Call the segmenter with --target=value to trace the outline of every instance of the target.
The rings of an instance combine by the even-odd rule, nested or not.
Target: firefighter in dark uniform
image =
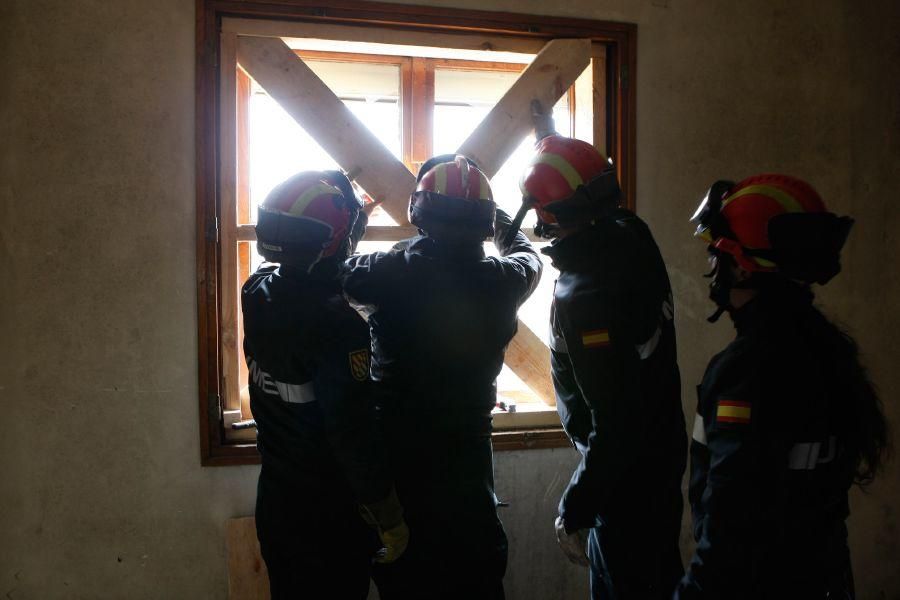
[[[366,324],[344,299],[337,274],[347,256],[364,228],[365,216],[348,180],[339,172],[302,172],[277,185],[260,207],[256,229],[260,253],[273,264],[263,264],[242,287],[245,356],[248,365],[251,410],[258,427],[258,446],[262,460],[256,507],[256,527],[274,599],[305,598],[366,599],[372,560],[393,561],[402,553],[409,535],[387,468],[386,453],[376,434],[371,383],[369,379],[369,338]]]
[[[352,257],[343,285],[351,299],[367,307],[372,338],[372,376],[376,382],[399,496],[413,534],[408,550],[394,565],[378,565],[374,575],[382,600],[461,598],[471,600],[504,598],[503,585],[507,556],[507,539],[496,512],[491,441],[491,412],[496,402],[495,380],[502,367],[505,349],[517,330],[517,309],[536,287],[541,271],[540,258],[521,231],[497,245],[501,257],[485,257],[482,242],[496,230],[498,239],[503,241],[511,220],[493,202],[488,178],[463,156],[445,155],[426,162],[419,172],[417,188],[410,198],[409,219],[422,235],[400,243],[392,251]]]
[[[845,521],[849,513],[848,491],[854,481],[865,485],[878,470],[888,437],[880,402],[858,359],[856,345],[813,305],[812,283],[825,284],[840,271],[839,255],[853,221],[828,212],[811,185],[789,176],[764,174],[737,183],[721,181],[713,185],[695,215],[698,236],[708,244],[712,262],[710,297],[719,306],[711,321],[728,311],[736,330],[736,339],[711,360],[698,391],[698,403],[691,448],[690,498],[697,549],[675,596],[679,599],[849,599],[854,595]]]
[[[551,317],[551,367],[561,422],[582,459],[561,499],[556,526],[558,541],[571,562],[589,566],[592,599],[668,598],[683,573],[678,544],[683,504],[681,486],[687,451],[676,352],[672,294],[665,266],[648,227],[635,214],[619,206],[621,194],[613,168],[590,143],[551,134],[538,142],[535,154],[522,177],[523,207],[517,219],[533,206],[537,211],[536,233],[554,240],[544,251],[561,272],[555,286]]]

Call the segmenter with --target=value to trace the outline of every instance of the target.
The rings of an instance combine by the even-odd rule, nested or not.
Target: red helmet
[[[606,158],[592,145],[577,139],[551,135],[540,140],[535,147],[535,153],[520,179],[520,188],[523,195],[523,201],[536,208],[539,221],[539,228],[552,235],[556,225],[562,222],[575,222],[593,217],[611,200],[618,202],[621,193],[614,172]]]
[[[359,205],[356,198],[346,198],[338,187],[327,182],[327,176],[324,172],[308,171],[296,174],[274,188],[259,207],[259,215],[256,231],[259,245],[266,257],[276,261],[295,255],[314,264],[320,258],[335,255],[349,234],[359,212]]]
[[[759,174],[735,184],[728,181],[719,181],[713,184],[692,218],[698,225],[695,235],[715,248],[732,256],[739,267],[749,272],[783,272],[796,279],[825,283],[840,270],[839,254],[854,221],[846,217],[838,217],[828,212],[818,193],[807,183],[791,176],[776,174]]]
[[[416,191],[411,195],[408,211],[409,221],[432,236],[445,237],[485,238],[493,234],[493,226],[496,207],[488,178],[481,170],[465,157],[456,155],[438,157],[427,162],[420,171]]]

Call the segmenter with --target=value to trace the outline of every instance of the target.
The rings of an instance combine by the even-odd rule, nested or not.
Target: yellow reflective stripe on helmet
[[[802,206],[797,200],[787,193],[775,187],[766,185],[753,185],[742,189],[731,196],[725,199],[722,205],[723,208],[736,199],[749,194],[760,194],[771,198],[779,203],[788,213],[800,213],[805,212]]]
[[[755,256],[750,256],[748,257],[758,264],[763,267],[769,268],[773,268],[777,267],[777,263]]]
[[[573,166],[560,155],[551,153],[541,153],[532,161],[532,165],[542,164],[546,164],[552,167],[564,177],[573,191],[584,183],[582,178]]]
[[[434,191],[435,191],[441,194],[446,194],[447,182],[447,171],[448,163],[443,163],[435,166],[435,174]]]
[[[340,195],[340,192],[334,187],[321,182],[310,187],[297,197],[290,209],[289,214],[297,216],[302,216],[304,212],[311,202],[317,197],[321,195]]]
[[[454,162],[457,166],[460,172],[461,188],[463,192],[462,195],[465,196],[469,183],[469,165],[463,156],[457,156]]]
[[[698,228],[695,233],[694,236],[710,244],[714,242],[709,226],[704,228]]]

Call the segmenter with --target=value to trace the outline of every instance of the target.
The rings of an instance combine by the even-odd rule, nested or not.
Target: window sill
[[[571,444],[561,426],[547,428],[530,428],[496,431],[492,434],[493,448],[495,452],[518,450],[531,450],[567,447]],[[256,465],[260,464],[260,459],[255,443],[238,442],[223,444],[216,448],[216,453],[205,458],[202,463],[205,466],[223,466]]]

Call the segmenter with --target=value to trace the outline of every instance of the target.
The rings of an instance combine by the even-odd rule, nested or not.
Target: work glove
[[[586,553],[586,549],[588,534],[588,530],[584,529],[577,530],[570,533],[566,531],[565,525],[562,517],[557,517],[555,524],[556,537],[559,545],[568,560],[574,564],[582,566],[589,567],[590,563]]]
[[[376,554],[375,563],[388,564],[394,562],[403,554],[407,547],[409,539],[409,530],[403,518],[403,510],[395,490],[392,488],[389,494],[381,500],[374,503],[360,505],[360,512],[364,521],[376,531],[383,546]]]
[[[539,141],[546,137],[553,135],[558,135],[552,116],[552,109],[547,113],[539,100],[533,99],[530,105],[536,141]]]
[[[409,530],[404,520],[398,525],[391,529],[383,531],[379,530],[379,536],[383,547],[376,554],[375,562],[382,564],[390,564],[397,560],[405,551],[408,545],[409,539]]]

